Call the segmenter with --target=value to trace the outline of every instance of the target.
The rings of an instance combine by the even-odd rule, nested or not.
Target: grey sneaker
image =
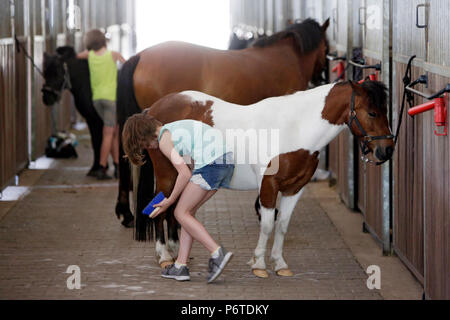
[[[228,252],[224,249],[226,248],[220,247],[219,252],[219,256],[216,258],[210,258],[209,261],[209,274],[207,280],[208,284],[214,281],[220,275],[227,264],[231,259],[234,253]]]
[[[161,274],[163,278],[174,279],[178,281],[189,281],[190,279],[189,271],[188,267],[184,266],[177,268],[176,269],[175,264],[174,264],[167,266],[162,272],[162,274]]]

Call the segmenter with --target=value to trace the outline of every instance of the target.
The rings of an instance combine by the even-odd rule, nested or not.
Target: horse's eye
[[[373,112],[370,112],[368,113],[370,117],[374,118],[377,117],[377,113]]]

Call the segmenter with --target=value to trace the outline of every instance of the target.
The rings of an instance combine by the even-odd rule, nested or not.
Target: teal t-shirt
[[[189,155],[195,163],[194,169],[199,169],[207,165],[228,152],[226,147],[224,138],[221,131],[199,121],[193,120],[181,120],[166,124],[161,129],[157,140],[160,141],[162,135],[165,130],[168,130],[171,134],[175,150],[182,156]]]

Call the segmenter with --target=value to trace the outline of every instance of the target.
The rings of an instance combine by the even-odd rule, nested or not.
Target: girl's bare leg
[[[182,233],[180,239],[180,246],[178,258],[178,263],[186,263],[192,244],[192,240],[187,235],[198,241],[212,254],[219,246],[212,238],[204,227],[192,214],[199,204],[203,201],[203,203],[213,195],[212,191],[208,191],[203,189],[199,186],[191,182],[189,182],[182,194],[175,209],[175,217],[182,227]]]
[[[180,245],[178,254],[177,261],[180,264],[187,264],[192,246],[193,240],[193,239],[186,230],[182,227],[181,229],[180,238]],[[208,191],[204,197],[193,209],[190,214],[194,216],[199,208],[214,195],[217,191],[218,190],[210,190],[212,191]]]
[[[100,164],[105,168],[108,162],[108,157],[111,151],[112,144],[114,132],[114,127],[103,126],[103,138],[101,147],[100,160]]]

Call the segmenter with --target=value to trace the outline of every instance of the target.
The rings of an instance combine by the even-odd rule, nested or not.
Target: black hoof
[[[87,176],[92,177],[97,177],[99,173],[100,169],[101,170],[99,166],[98,168],[92,167],[94,168],[91,168],[87,174]]]
[[[133,228],[134,226],[134,217],[132,216],[130,217],[125,217],[123,221],[121,223],[124,227],[129,228]]]
[[[129,208],[127,204],[125,204],[118,202],[116,205],[115,212],[118,219],[120,220],[121,216],[125,217],[124,218],[122,222],[122,225],[128,228],[134,227],[134,217]]]

